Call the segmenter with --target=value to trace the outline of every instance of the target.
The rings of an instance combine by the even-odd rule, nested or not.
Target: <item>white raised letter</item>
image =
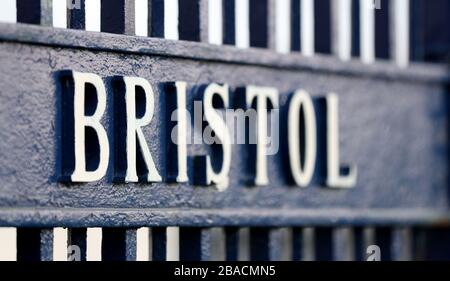
[[[137,182],[138,180],[136,165],[136,136],[139,143],[140,149],[148,170],[147,181],[150,182],[161,182],[162,179],[156,168],[143,133],[142,128],[150,123],[152,119],[154,111],[154,94],[151,86],[148,81],[142,78],[134,77],[124,77],[124,81],[126,86],[125,100],[126,104],[127,135],[126,140],[127,169],[125,181],[130,182]],[[141,118],[136,118],[136,87],[140,87],[145,91],[146,106],[144,114]]]
[[[297,90],[294,95],[290,103],[288,115],[288,134],[289,156],[291,172],[295,182],[298,186],[305,187],[309,184],[313,175],[316,158],[316,136],[317,132],[316,127],[316,119],[313,104],[311,98],[307,92],[303,90]],[[300,127],[302,124],[300,124],[300,111],[303,107],[305,143],[304,156],[304,162],[302,167],[300,151]]]
[[[350,166],[348,175],[344,176],[340,175],[339,150],[339,134],[338,111],[338,96],[331,92],[326,98],[327,122],[327,178],[326,182],[327,186],[334,188],[350,188],[355,186],[357,177],[357,168],[353,165]]]
[[[90,182],[100,180],[106,173],[108,167],[109,155],[109,144],[106,131],[100,122],[106,108],[106,92],[104,84],[102,80],[98,75],[87,73],[83,73],[72,71],[74,83],[74,112],[75,160],[75,169],[71,177],[72,182]],[[98,138],[100,158],[97,169],[93,171],[87,171],[86,164],[85,141],[85,127],[91,127],[96,133]],[[93,116],[85,116],[85,94],[86,84],[90,84],[95,87],[97,96],[97,106]]]
[[[174,83],[176,89],[175,93],[176,97],[176,108],[172,115],[172,121],[177,121],[177,125],[173,129],[171,136],[171,140],[176,146],[176,150],[177,154],[173,161],[176,161],[177,169],[176,182],[188,182],[187,165],[187,129],[188,131],[187,122],[187,115],[188,113],[186,109],[186,90],[187,86],[186,82],[179,81]]]
[[[230,134],[227,126],[225,122],[214,108],[213,105],[213,99],[215,94],[222,99],[225,107],[228,107],[229,101],[229,92],[228,85],[219,85],[214,83],[207,86],[205,90],[203,99],[204,113],[205,118],[211,128],[215,133],[216,137],[222,146],[223,154],[223,159],[220,171],[216,173],[213,168],[211,163],[211,159],[209,155],[206,156],[206,184],[215,184],[220,191],[224,191],[228,187],[229,179],[228,175],[230,170],[232,148]]]
[[[256,166],[256,170],[255,185],[261,186],[269,184],[267,173],[267,146],[266,148],[267,140],[267,100],[270,100],[274,108],[278,108],[278,90],[274,88],[250,86],[246,86],[246,103],[248,108],[252,107],[252,102],[256,97],[257,125],[257,129],[256,160],[255,158]]]

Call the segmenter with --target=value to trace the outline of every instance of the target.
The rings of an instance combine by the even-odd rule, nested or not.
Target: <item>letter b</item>
[[[109,144],[107,134],[100,121],[106,109],[106,92],[104,84],[102,80],[98,75],[87,73],[81,73],[73,71],[72,76],[74,83],[73,110],[74,134],[74,155],[75,169],[71,176],[71,182],[90,182],[100,180],[106,173],[108,167],[109,155]],[[88,170],[86,163],[86,128],[92,128],[95,132],[97,137],[99,150],[99,162],[97,168],[93,170]],[[87,116],[85,111],[86,93],[86,84],[92,85],[95,89],[97,101],[95,112],[91,115]]]

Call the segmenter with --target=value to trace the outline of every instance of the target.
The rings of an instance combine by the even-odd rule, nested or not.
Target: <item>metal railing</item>
[[[311,0],[82,0],[75,1],[56,0],[2,0],[1,6],[0,21],[33,24],[53,27],[178,40],[196,41],[216,45],[232,45],[242,49],[254,47],[266,48],[279,53],[291,53],[313,58],[316,53],[327,52],[343,61],[350,61],[356,54],[364,64],[373,64],[377,58],[389,59],[400,68],[408,67],[410,59],[410,4],[409,0],[382,1],[362,0],[358,1],[344,0],[335,1]],[[343,260],[367,260],[377,254],[377,249],[368,246],[375,245],[381,248],[381,260],[448,259],[450,251],[444,251],[449,244],[450,229],[443,227],[427,227],[435,221],[423,219],[423,223],[373,223],[363,221],[348,223],[309,223],[305,225],[248,225],[238,222],[232,225],[223,224],[185,225],[163,225],[155,227],[152,223],[130,223],[125,227],[108,227],[107,214],[102,214],[105,224],[70,222],[69,218],[58,218],[58,214],[47,214],[48,218],[56,218],[42,227],[37,221],[28,224],[22,219],[15,220],[13,210],[1,213],[5,216],[0,221],[2,225],[14,227],[0,230],[0,258],[23,260],[100,260]],[[61,228],[60,221],[68,228]]]

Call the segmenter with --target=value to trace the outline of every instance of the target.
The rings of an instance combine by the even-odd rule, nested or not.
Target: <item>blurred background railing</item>
[[[391,59],[400,66],[407,66],[409,61],[448,62],[450,36],[448,31],[450,3],[444,0],[341,0],[337,1],[323,0],[126,0],[118,1],[94,0],[2,0],[0,12],[0,21],[36,24],[61,28],[68,28],[180,40],[197,41],[221,45],[234,45],[239,48],[259,47],[268,48],[281,53],[298,52],[305,56],[312,56],[316,53],[332,54],[345,61],[353,57],[359,58],[365,63],[370,63],[377,59]]]

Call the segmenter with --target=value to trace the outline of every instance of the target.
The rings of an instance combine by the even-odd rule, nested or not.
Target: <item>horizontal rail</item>
[[[115,208],[109,209],[89,208],[0,208],[0,226],[27,227],[128,227],[155,226],[195,226],[199,227],[214,226],[304,226],[387,225],[406,226],[410,225],[433,226],[450,226],[450,214],[445,210],[415,209],[368,209],[360,210],[327,208],[322,210],[312,209],[292,209],[288,211],[281,209],[245,209],[241,208],[231,209],[177,209],[173,208],[147,209]]]
[[[267,67],[277,69],[283,69],[327,73],[344,76],[361,76],[376,79],[396,80],[417,83],[449,83],[450,77],[447,66],[434,64],[420,63],[412,63],[409,68],[402,69],[397,67],[388,61],[378,61],[370,65],[366,65],[355,59],[347,62],[328,56],[305,57],[299,54],[278,54],[269,50],[257,49],[238,49],[228,46],[218,46],[196,42],[179,41],[103,33],[89,32],[77,30],[57,29],[33,25],[0,23],[0,41],[16,42],[48,46],[94,50],[145,55],[165,56],[174,58],[193,59],[200,61],[205,61]]]

